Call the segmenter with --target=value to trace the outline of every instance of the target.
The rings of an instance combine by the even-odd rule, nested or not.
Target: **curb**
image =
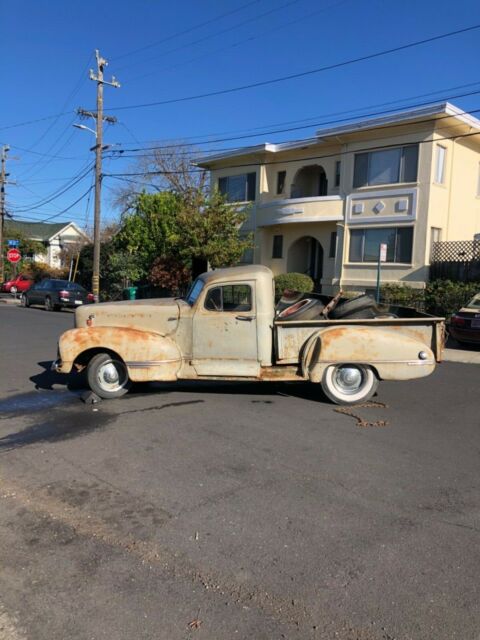
[[[468,364],[480,364],[480,350],[476,351],[470,351],[459,349],[448,349],[448,348],[443,351],[443,362],[452,362]]]

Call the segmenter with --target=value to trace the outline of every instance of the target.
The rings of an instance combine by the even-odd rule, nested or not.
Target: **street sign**
[[[13,248],[8,250],[7,255],[7,260],[13,263],[18,263],[21,259],[21,254],[19,250],[15,248]]]
[[[19,246],[20,242],[19,240],[11,239],[9,239],[8,242],[8,247],[11,248],[16,248]]]
[[[380,251],[379,258],[380,262],[386,262],[387,260],[387,244],[382,243],[381,245],[380,243]]]

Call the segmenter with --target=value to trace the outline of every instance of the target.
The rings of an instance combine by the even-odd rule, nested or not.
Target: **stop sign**
[[[19,250],[15,248],[13,248],[8,250],[7,255],[7,260],[13,263],[18,263],[21,259],[21,254]]]

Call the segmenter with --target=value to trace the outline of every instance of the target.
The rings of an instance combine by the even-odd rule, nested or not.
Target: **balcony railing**
[[[268,226],[281,224],[298,223],[324,222],[331,221],[342,221],[344,217],[344,199],[340,196],[335,195],[333,196],[325,196],[279,200],[256,205],[256,226]]]

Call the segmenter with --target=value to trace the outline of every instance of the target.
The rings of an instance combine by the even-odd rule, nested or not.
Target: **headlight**
[[[427,360],[428,358],[428,354],[424,351],[420,351],[418,355],[418,358],[421,360]]]

